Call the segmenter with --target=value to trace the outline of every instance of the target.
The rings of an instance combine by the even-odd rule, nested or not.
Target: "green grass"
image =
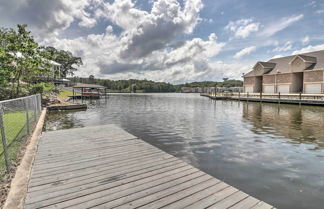
[[[18,140],[27,134],[27,131],[25,127],[26,121],[26,112],[20,111],[22,112],[9,113],[5,113],[3,117],[4,128],[5,132],[6,140],[7,145],[11,144],[10,148],[8,150],[8,154],[11,161],[15,161],[21,145],[21,140]],[[0,159],[0,168],[1,172],[0,173],[4,173],[5,166],[4,155],[2,155]],[[33,120],[34,115],[33,111],[29,112],[29,120]],[[0,153],[4,152],[3,151],[3,146],[2,141],[1,139],[0,148]],[[0,137],[2,138],[1,131],[0,133]],[[14,141],[17,137],[18,141]]]
[[[5,132],[8,144],[14,139],[15,139],[19,132],[23,129],[26,122],[26,112],[16,112],[14,113],[10,113],[4,114],[3,120],[5,128]],[[34,117],[30,114],[32,113],[29,113],[29,117]],[[0,135],[1,137],[1,132]]]
[[[58,97],[60,100],[65,101],[70,97],[68,96],[72,96],[73,95],[73,91],[62,89],[64,90],[60,90]],[[76,92],[75,91],[75,95],[80,95],[80,93]]]

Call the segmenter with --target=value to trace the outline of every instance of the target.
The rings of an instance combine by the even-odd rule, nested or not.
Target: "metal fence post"
[[[26,118],[26,122],[27,134],[31,133],[30,132],[29,116],[28,109],[28,104],[25,98],[24,102],[25,104]]]
[[[37,95],[33,96],[33,98],[34,102],[33,100],[34,109],[34,119],[35,123],[37,119],[37,114],[38,104]]]
[[[39,93],[37,98],[38,102],[38,108],[37,106],[39,113],[40,116],[41,108],[41,96]]]
[[[39,112],[43,111],[42,110],[42,94],[39,94]]]
[[[10,169],[10,164],[8,154],[6,139],[4,124],[3,118],[4,114],[3,107],[0,103],[0,124],[1,134],[3,149],[4,156],[6,168],[8,173],[9,173]]]
[[[38,99],[38,95],[39,94],[35,95],[36,104],[35,105],[35,109],[37,113],[37,117],[39,114],[39,104]]]

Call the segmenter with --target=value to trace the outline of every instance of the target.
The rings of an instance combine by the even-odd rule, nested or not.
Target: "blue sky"
[[[38,41],[45,45],[50,45],[70,51],[83,58],[84,64],[76,75],[88,77],[91,73],[97,77],[112,79],[125,79],[134,78],[179,83],[191,81],[220,80],[224,77],[240,79],[242,74],[248,72],[257,60],[265,61],[271,58],[305,52],[324,49],[324,0],[239,0],[118,0],[42,0],[14,0],[0,2],[0,24],[4,27],[14,27],[18,23],[27,23]]]

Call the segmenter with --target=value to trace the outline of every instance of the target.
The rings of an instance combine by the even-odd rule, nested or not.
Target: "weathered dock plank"
[[[114,125],[99,126],[56,131],[44,133],[40,142],[34,164],[25,204],[25,209],[48,208],[168,208],[260,208],[268,209],[273,207],[219,180],[139,139],[120,128]]]

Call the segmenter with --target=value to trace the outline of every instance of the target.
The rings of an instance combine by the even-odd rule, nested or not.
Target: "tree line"
[[[87,78],[78,77],[68,78],[74,83],[84,83],[101,85],[106,87],[109,91],[114,92],[141,92],[145,93],[154,92],[176,92],[177,88],[173,85],[169,83],[163,82],[156,82],[149,80],[140,80],[136,79],[122,80],[118,80],[98,79],[93,77],[95,76],[90,76]]]
[[[226,78],[226,80],[219,82],[215,81],[211,81],[195,82],[187,83],[178,85],[176,86],[183,87],[217,87],[242,87],[243,85],[243,81],[239,80],[227,80]]]
[[[200,87],[239,87],[243,86],[243,82],[239,80],[228,80],[221,82],[208,81],[187,83],[176,85],[164,82],[157,82],[149,80],[139,80],[135,79],[123,80],[117,80],[101,79],[95,78],[92,74],[88,78],[76,77],[68,78],[74,83],[84,83],[101,85],[106,87],[109,91],[114,92],[141,92],[145,93],[154,92],[180,92],[182,87],[193,87],[191,88]]]
[[[17,25],[17,30],[10,28],[0,28],[0,100],[18,97],[28,95],[34,93],[41,93],[46,88],[50,89],[53,84],[47,83],[39,83],[35,81],[40,77],[53,76],[63,77],[69,75],[73,75],[73,73],[76,69],[76,67],[82,64],[82,58],[73,56],[71,52],[62,50],[55,49],[54,47],[42,46],[36,42],[30,31],[27,30],[27,25]],[[60,71],[55,71],[53,68],[53,61],[61,65],[60,67]]]

